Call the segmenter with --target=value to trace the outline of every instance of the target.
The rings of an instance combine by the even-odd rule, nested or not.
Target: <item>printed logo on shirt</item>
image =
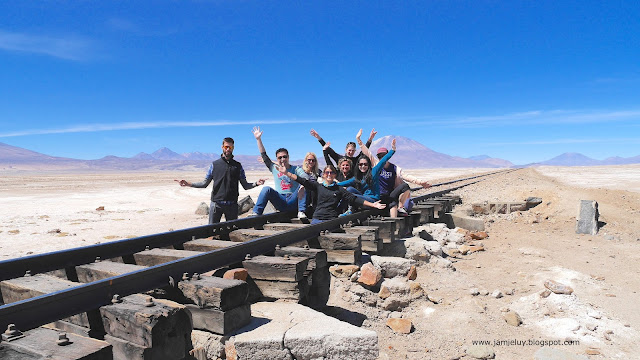
[[[380,176],[386,179],[390,179],[393,175],[393,173],[389,171],[387,171],[383,169],[380,174]]]

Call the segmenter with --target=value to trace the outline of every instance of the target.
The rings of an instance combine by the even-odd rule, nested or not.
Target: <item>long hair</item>
[[[318,170],[318,160],[316,155],[312,152],[307,152],[307,153],[304,158],[304,161],[302,167],[304,171],[308,174],[309,174],[313,175],[317,177],[319,171]],[[309,165],[306,160],[311,156],[316,160],[313,166],[309,166]]]
[[[356,189],[362,192],[362,188],[363,182],[367,184],[371,189],[373,185],[373,182],[371,170],[371,165],[372,167],[371,161],[368,156],[366,156],[363,154],[357,158],[356,164],[357,168],[356,167],[355,177],[357,181],[355,181]],[[367,172],[361,172],[359,164],[362,159],[365,159],[368,164]]]

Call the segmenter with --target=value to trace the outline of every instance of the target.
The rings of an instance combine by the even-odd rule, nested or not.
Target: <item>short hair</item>
[[[356,143],[351,141],[349,142],[348,142],[345,148],[345,149],[351,147],[349,146],[354,146],[352,147],[356,148]]]
[[[223,144],[226,143],[234,144],[234,139],[230,137],[225,137],[223,140]]]
[[[277,156],[278,153],[284,152],[288,155],[289,154],[287,149],[285,148],[280,148],[276,150],[275,155]]]

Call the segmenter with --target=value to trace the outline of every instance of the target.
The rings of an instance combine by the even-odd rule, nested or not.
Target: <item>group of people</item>
[[[277,211],[298,211],[298,218],[305,218],[312,213],[311,225],[349,214],[363,207],[382,209],[389,208],[390,216],[406,216],[412,205],[410,201],[410,189],[406,181],[426,187],[430,186],[428,182],[404,173],[401,168],[389,161],[396,151],[396,140],[392,139],[391,150],[383,147],[379,148],[374,155],[369,148],[377,132],[373,129],[366,144],[361,141],[362,129],[356,134],[356,141],[361,151],[356,155],[356,142],[347,143],[344,155],[340,155],[332,149],[329,142],[325,142],[315,130],[310,131],[311,136],[317,139],[323,148],[323,154],[327,165],[320,171],[316,155],[312,152],[306,153],[302,167],[289,164],[289,154],[286,148],[276,149],[276,163],[268,156],[262,141],[263,131],[258,127],[254,127],[252,132],[257,144],[262,160],[273,175],[275,187],[265,186],[260,193],[250,216],[261,215],[270,201]],[[227,137],[222,141],[222,153],[220,158],[212,162],[203,181],[194,183],[183,180],[177,180],[180,186],[204,188],[213,182],[209,218],[209,224],[218,223],[224,213],[226,220],[238,219],[238,209],[239,183],[246,190],[262,185],[267,180],[262,178],[253,183],[248,183],[242,165],[233,159],[234,139]]]

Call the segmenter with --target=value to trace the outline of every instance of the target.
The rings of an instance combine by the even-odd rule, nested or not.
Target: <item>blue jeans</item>
[[[269,200],[278,211],[293,211],[297,208],[298,200],[297,196],[297,192],[290,194],[280,194],[274,189],[270,187],[265,186],[261,191],[254,207],[253,212],[261,216]]]
[[[306,212],[307,207],[308,199],[310,195],[303,186],[302,188],[301,192],[302,192],[301,198],[298,199],[298,211],[301,212]]]
[[[370,196],[364,195],[354,187],[347,187],[346,190],[355,195],[355,196],[367,201],[372,202],[372,203],[378,201],[378,199],[376,199]]]

